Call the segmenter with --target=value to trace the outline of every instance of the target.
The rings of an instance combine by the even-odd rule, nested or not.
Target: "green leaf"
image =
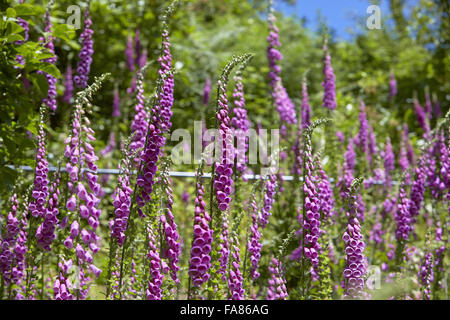
[[[39,65],[38,69],[56,78],[60,78],[61,75],[60,72],[56,66],[52,64],[48,63],[43,63]]]
[[[13,34],[17,34],[23,32],[24,30],[20,25],[12,21],[9,21],[7,27],[7,31],[6,35]]]
[[[69,41],[75,37],[76,33],[74,28],[73,27],[66,24],[62,24],[55,26],[53,29],[53,35],[66,41]]]
[[[38,13],[36,9],[33,5],[29,4],[20,4],[16,6],[15,5],[14,9],[16,12],[17,16],[30,16],[35,15]]]
[[[38,88],[40,92],[43,97],[47,96],[48,92],[48,82],[44,74],[34,73],[32,75],[31,73],[28,77],[34,85]]]
[[[8,36],[5,39],[7,43],[15,42],[17,41],[24,40],[24,37],[18,34],[12,34]]]
[[[16,11],[12,8],[7,8],[6,10],[6,14],[8,18],[12,18],[16,17]]]

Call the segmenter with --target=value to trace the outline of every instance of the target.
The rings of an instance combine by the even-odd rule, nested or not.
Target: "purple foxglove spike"
[[[333,69],[331,63],[331,58],[326,43],[323,47],[324,54],[323,65],[324,63],[323,70],[324,80],[322,84],[324,91],[323,102],[323,106],[331,110],[335,110],[337,106],[336,99],[335,77]]]
[[[87,8],[84,17],[85,17],[84,24],[84,29],[80,37],[82,42],[82,46],[81,50],[79,54],[79,60],[76,72],[78,73],[74,78],[74,82],[78,88],[83,88],[87,87],[88,83],[89,76],[91,64],[93,60],[92,56],[94,53],[92,36],[94,32],[91,28],[92,22],[89,13],[89,8]]]
[[[272,92],[272,97],[276,108],[280,116],[281,123],[293,124],[297,123],[295,108],[282,82],[280,75],[281,70],[277,63],[278,61],[282,60],[282,55],[276,48],[281,46],[279,40],[278,29],[275,24],[276,18],[271,9],[268,17],[269,25],[269,35],[267,39],[269,45],[267,51],[267,55],[270,71],[268,75]]]

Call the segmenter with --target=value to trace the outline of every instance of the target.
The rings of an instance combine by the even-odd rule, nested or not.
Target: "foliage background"
[[[338,109],[335,115],[335,126],[348,136],[355,134],[359,127],[357,107],[359,97],[363,98],[367,106],[368,118],[374,128],[381,149],[386,138],[390,137],[398,155],[401,126],[406,122],[413,133],[410,137],[417,150],[424,141],[413,110],[412,97],[416,94],[423,105],[426,87],[436,95],[444,115],[449,108],[450,39],[449,3],[444,0],[420,0],[409,17],[403,15],[404,0],[389,0],[391,13],[383,16],[383,29],[370,31],[364,29],[350,41],[336,41],[332,28],[327,27],[331,36],[329,45],[336,77]],[[209,128],[213,123],[215,82],[222,68],[233,54],[252,52],[255,56],[246,73],[245,81],[247,106],[253,127],[259,120],[264,128],[278,128],[278,118],[270,98],[267,78],[268,68],[266,54],[268,28],[266,18],[267,2],[260,0],[186,0],[170,20],[172,49],[176,69],[173,129],[182,128],[193,130],[193,122],[200,119],[200,113],[205,113]],[[18,181],[31,181],[32,176],[6,166],[34,165],[36,144],[28,132],[36,135],[40,101],[46,92],[45,84],[35,71],[52,68],[42,61],[46,54],[37,40],[43,34],[43,17],[46,1],[26,1],[27,5],[19,7],[17,1],[3,0],[0,5],[2,15],[0,33],[0,193],[3,201]],[[97,134],[96,149],[100,150],[107,144],[109,133],[113,130],[120,133],[116,140],[123,140],[129,134],[134,97],[126,93],[134,75],[126,68],[124,53],[127,37],[139,28],[143,46],[148,52],[149,61],[157,59],[160,46],[160,17],[168,1],[156,0],[137,1],[133,0],[97,0],[90,3],[94,32],[94,52],[91,77],[110,72],[112,76],[95,98],[93,126]],[[308,82],[313,119],[327,115],[322,106],[322,45],[325,27],[316,32],[304,27],[300,19],[286,17],[278,11],[277,15],[283,59],[281,63],[283,82],[295,104],[300,105],[302,75],[308,71]],[[48,129],[49,165],[56,165],[63,152],[63,143],[68,127],[72,107],[61,100],[64,89],[63,75],[68,64],[75,68],[80,47],[78,40],[81,30],[74,30],[65,24],[68,14],[65,8],[76,3],[72,0],[60,0],[53,6],[52,17],[56,39],[57,70],[49,70],[58,76],[58,109],[50,118]],[[14,45],[22,31],[5,20],[18,15],[30,21],[30,40],[24,45]],[[189,230],[189,219],[193,208],[192,204],[185,208],[175,200],[181,230]],[[111,117],[114,86],[120,89],[122,117],[118,120]],[[211,77],[213,85],[212,96],[208,108],[202,105],[203,88],[207,77]],[[174,179],[178,200],[183,190],[188,190],[193,201],[193,181]],[[393,102],[388,99],[389,73],[395,72],[399,93]],[[152,92],[157,73],[157,64],[153,62],[146,75],[146,92]],[[120,153],[116,150],[113,154],[100,160],[99,167],[116,168]],[[26,57],[26,64],[23,70],[16,67],[15,56],[19,53]],[[28,93],[21,80],[25,76],[33,81]],[[345,144],[336,153],[335,161],[339,161],[345,151]],[[172,170],[193,171],[195,166],[182,166]],[[78,1],[83,13],[87,2]],[[336,165],[325,160],[325,168]],[[365,26],[365,17],[361,16],[359,23]],[[111,178],[110,192],[116,181]],[[282,226],[283,216],[276,215]],[[281,242],[274,232],[275,242]]]

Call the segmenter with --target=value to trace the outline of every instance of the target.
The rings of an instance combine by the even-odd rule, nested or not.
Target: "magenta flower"
[[[429,130],[430,130],[429,125],[427,119],[426,113],[422,106],[420,105],[418,100],[415,97],[414,102],[414,110],[416,114],[417,118],[417,120],[421,128],[423,129],[424,135],[428,134]]]
[[[389,188],[391,185],[391,173],[395,168],[395,156],[393,152],[391,142],[389,137],[388,137],[385,145],[385,149],[384,156],[383,155],[384,160],[385,178],[386,184]]]
[[[250,253],[251,270],[250,271],[251,277],[254,281],[261,275],[258,271],[258,267],[259,261],[261,257],[261,253],[262,245],[259,240],[261,237],[261,233],[259,229],[260,226],[259,221],[258,207],[257,206],[256,199],[253,197],[250,205],[252,209],[252,224],[250,230],[250,234],[251,232],[250,238],[248,242],[248,250]]]
[[[138,75],[137,88],[136,103],[134,108],[135,110],[135,114],[131,126],[132,141],[130,144],[130,149],[134,152],[138,151],[143,149],[145,144],[148,126],[149,116],[146,110],[144,105],[145,103],[143,78],[143,74],[142,69]],[[141,157],[136,157],[136,161],[139,163]]]
[[[219,259],[218,257],[220,267],[217,273],[221,275],[222,281],[227,282],[227,270],[229,259],[230,248],[229,237],[229,227],[228,214],[224,212],[222,219],[220,229],[221,227],[222,232],[219,237],[219,245],[218,249],[219,255]]]
[[[437,95],[433,94],[433,109],[434,117],[436,118],[440,118],[442,115],[442,113],[438,99],[437,100]]]
[[[46,213],[45,206],[47,200],[48,194],[48,163],[46,159],[45,137],[44,126],[42,118],[39,126],[38,143],[38,149],[36,153],[36,163],[34,185],[32,195],[33,200],[31,200],[28,209],[33,217],[37,217],[44,218]]]
[[[297,122],[295,108],[291,100],[288,95],[286,90],[282,83],[282,80],[280,76],[281,70],[277,63],[279,61],[283,58],[281,53],[275,48],[281,46],[279,39],[278,29],[275,24],[276,18],[273,13],[273,9],[271,8],[268,18],[269,22],[269,35],[267,39],[269,45],[267,51],[267,56],[269,63],[269,67],[270,71],[268,75],[272,92],[272,97],[280,117],[281,122],[285,122],[288,124],[293,124]]]
[[[433,108],[429,92],[427,90],[425,93],[425,111],[428,119],[431,120],[433,116]]]
[[[59,172],[57,172],[54,177],[55,180],[50,188],[49,193],[49,197],[47,205],[46,210],[42,224],[38,228],[36,234],[38,241],[38,245],[43,248],[47,251],[51,250],[50,246],[56,238],[55,230],[57,225],[59,221],[57,217],[59,214],[59,208],[58,210],[60,192],[59,187],[60,181]]]
[[[125,51],[126,59],[127,66],[130,71],[134,71],[134,60],[133,41],[131,35],[129,35],[127,39],[127,43]]]
[[[141,60],[142,50],[142,45],[140,39],[140,30],[138,29],[135,30],[134,45],[135,55],[134,60],[134,64],[137,66],[139,66]]]
[[[243,287],[243,278],[240,269],[240,256],[239,241],[236,232],[233,237],[231,267],[229,271],[228,286],[231,292],[231,300],[243,300],[245,297],[245,291]]]
[[[49,107],[53,113],[57,108],[56,99],[57,94],[56,87],[56,78],[49,74],[38,70],[38,73],[43,73],[47,79],[48,85],[49,85],[47,97],[43,99],[43,103]],[[45,32],[49,33],[48,40],[41,37],[39,39],[40,42],[45,42],[45,46],[49,51],[50,53],[54,54],[54,44],[53,42],[54,38],[52,34],[52,24],[50,20],[50,8],[48,6],[44,16],[45,26]],[[48,63],[55,64],[57,59],[56,54],[53,57],[42,60]]]
[[[75,252],[80,270],[80,285],[81,289],[79,295],[80,299],[85,299],[88,293],[89,288],[87,286],[88,277],[86,272],[92,272],[92,266],[93,256],[98,252],[100,243],[100,238],[96,233],[99,223],[99,219],[101,211],[98,207],[100,201],[101,187],[97,180],[97,167],[96,162],[98,158],[95,154],[94,147],[89,143],[95,140],[94,136],[95,132],[90,127],[90,121],[84,114],[83,107],[77,100],[75,107],[72,123],[72,130],[71,134],[65,141],[66,146],[65,153],[65,157],[67,158],[66,169],[69,175],[68,187],[70,197],[65,206],[70,210],[76,212],[69,217],[70,233],[64,243],[68,249],[73,250],[75,247]],[[85,165],[88,170],[84,170]]]
[[[424,196],[425,189],[425,185],[427,178],[426,171],[426,167],[428,160],[429,155],[427,150],[420,157],[418,166],[415,170],[415,178],[412,185],[410,195],[410,203],[409,207],[410,217],[414,218],[418,216]]]
[[[208,105],[210,97],[211,89],[211,81],[209,77],[206,80],[203,92],[203,103],[206,107]]]
[[[242,74],[240,69],[234,78],[235,86],[233,94],[235,108],[234,106],[233,111],[234,115],[231,121],[234,128],[235,135],[237,140],[237,144],[236,155],[237,162],[236,166],[237,170],[244,174],[247,168],[246,164],[248,160],[246,154],[248,147],[248,137],[245,135],[250,127],[250,122],[247,116],[247,111],[245,107],[244,90],[244,86],[242,82]]]
[[[408,241],[409,235],[413,228],[413,222],[410,215],[410,199],[408,199],[405,190],[405,184],[403,183],[400,188],[399,197],[399,202],[397,206],[397,210],[395,214],[395,219],[397,224],[397,228],[395,233],[397,240],[402,241]]]
[[[286,281],[282,273],[282,263],[276,259],[272,257],[269,267],[270,278],[269,279],[269,286],[266,299],[269,300],[285,300],[288,296],[286,285]]]
[[[305,80],[304,80],[302,84],[302,102],[301,106],[302,114],[302,119],[301,121],[302,129],[306,129],[310,124],[310,113],[311,113],[307,88],[307,84]]]
[[[120,100],[119,91],[117,87],[114,89],[113,100],[113,106],[112,117],[120,117],[121,114],[120,109]]]
[[[10,283],[12,275],[12,271],[11,267],[15,256],[14,245],[15,247],[16,238],[20,231],[20,223],[17,217],[18,203],[18,198],[15,192],[10,199],[11,206],[6,219],[4,229],[1,236],[0,241],[0,270],[6,283]]]
[[[216,174],[214,178],[214,187],[216,191],[216,195],[219,210],[224,211],[227,209],[231,200],[231,194],[233,181],[232,179],[234,156],[231,126],[231,122],[229,116],[229,109],[227,96],[227,83],[222,80],[218,80],[219,99],[218,104],[219,108],[219,112],[217,113],[217,117],[219,125],[219,133],[222,139],[222,155],[220,163],[215,162],[215,168]]]
[[[263,206],[262,206],[259,218],[259,223],[261,227],[262,228],[266,228],[264,227],[268,224],[268,220],[271,214],[272,206],[275,200],[276,191],[277,187],[277,177],[274,173],[268,177],[268,179],[266,183],[265,182],[264,195]]]
[[[64,94],[62,98],[63,101],[69,104],[71,101],[73,94],[74,88],[72,78],[72,68],[70,64],[67,67],[65,75],[65,89]]]
[[[335,110],[337,106],[336,100],[335,85],[335,77],[333,69],[331,63],[331,57],[328,50],[326,42],[323,46],[324,55],[323,62],[324,64],[323,69],[324,81],[322,85],[324,89],[323,106],[331,110]]]
[[[359,116],[360,125],[360,129],[358,134],[359,142],[359,146],[361,150],[364,154],[368,152],[368,140],[369,136],[368,129],[368,122],[364,103],[361,99],[360,103]]]
[[[160,220],[164,233],[164,237],[166,241],[167,247],[162,249],[161,256],[163,258],[168,258],[169,262],[169,267],[171,271],[171,277],[177,285],[180,281],[178,278],[177,273],[179,270],[179,259],[181,252],[180,237],[177,230],[177,226],[174,220],[173,209],[173,191],[171,185],[171,183],[167,177],[168,176],[163,176],[161,182],[164,186],[165,190],[165,194],[167,198],[166,203],[166,207],[164,211],[165,214],[160,216]]]
[[[115,218],[110,224],[111,235],[117,242],[121,246],[123,245],[125,238],[125,233],[127,228],[129,215],[130,214],[131,198],[133,191],[132,187],[131,189],[130,179],[132,164],[130,159],[129,154],[125,154],[125,155],[120,164],[119,167],[123,173],[118,177],[118,185],[114,193],[113,204],[115,208]]]
[[[346,244],[345,253],[346,266],[343,273],[345,281],[345,293],[343,297],[353,299],[360,299],[364,297],[364,293],[363,291],[365,287],[364,279],[367,271],[367,261],[363,253],[365,246],[361,232],[361,225],[356,217],[350,216],[348,226],[347,224],[347,229],[342,238]]]
[[[146,291],[146,296],[147,300],[161,300],[162,296],[162,288],[161,290],[162,282],[164,277],[161,272],[161,260],[156,246],[157,240],[151,228],[147,228],[148,236],[149,253],[148,253],[147,257],[150,261],[150,275],[148,283],[148,287]]]
[[[93,47],[93,43],[92,36],[94,32],[91,28],[92,22],[89,15],[89,8],[87,8],[84,15],[85,18],[84,23],[84,29],[80,37],[82,42],[82,46],[81,50],[79,54],[79,60],[77,68],[77,74],[74,78],[74,82],[78,88],[83,88],[87,87],[91,64],[93,60],[92,56],[94,52]]]
[[[197,186],[197,195],[195,201],[194,236],[191,251],[191,255],[189,267],[189,275],[192,279],[194,286],[199,287],[210,278],[209,271],[211,264],[211,258],[210,254],[211,250],[213,230],[208,226],[211,219],[206,210],[206,204],[203,198],[204,194],[204,188],[202,183],[201,172],[199,172]]]
[[[389,93],[389,97],[390,99],[394,98],[397,94],[397,81],[396,81],[394,73],[391,73],[390,77],[389,88],[390,89]]]
[[[154,177],[158,169],[157,164],[166,142],[164,135],[171,127],[170,121],[172,114],[174,79],[171,73],[172,59],[170,48],[170,41],[167,24],[163,30],[162,56],[158,60],[160,63],[159,75],[163,81],[162,86],[162,90],[159,94],[159,101],[153,106],[151,114],[150,124],[144,136],[140,140],[144,148],[138,161],[142,160],[143,164],[141,173],[137,179],[137,183],[140,188],[139,193],[136,198],[139,207],[138,212],[142,216],[141,208],[151,200],[151,195],[155,181]],[[138,148],[140,143],[134,145],[133,150]],[[147,141],[146,145],[143,144]]]
[[[419,279],[422,285],[423,295],[422,299],[426,300],[430,300],[431,298],[431,284],[433,283],[434,279],[434,275],[433,264],[432,260],[433,256],[432,252],[427,252],[429,253],[426,253],[422,260],[422,262],[420,266],[419,274]]]

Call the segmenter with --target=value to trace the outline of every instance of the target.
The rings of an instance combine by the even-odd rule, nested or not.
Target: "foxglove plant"
[[[439,136],[439,141],[440,163],[440,171],[443,183],[445,187],[445,188],[450,189],[450,149],[448,141],[448,137],[443,133],[445,132],[441,132]],[[447,199],[448,201],[450,196],[447,192]]]
[[[334,203],[332,187],[327,175],[323,169],[321,163],[320,158],[317,162],[317,166],[318,176],[320,180],[317,184],[317,188],[319,193],[318,197],[320,201],[320,210],[322,214],[324,219],[331,219],[335,212],[334,211],[335,203]]]
[[[240,252],[238,236],[235,230],[232,239],[231,265],[231,267],[229,271],[228,286],[231,292],[231,296],[230,299],[235,300],[243,300],[245,297],[245,291],[243,287],[243,278],[242,274],[240,270]]]
[[[189,265],[189,275],[192,279],[194,287],[201,287],[204,282],[208,281],[210,277],[209,270],[211,267],[211,248],[213,237],[213,230],[208,226],[211,219],[206,210],[206,204],[204,200],[204,193],[202,164],[201,164],[197,173],[196,193],[195,204],[195,213],[193,231],[194,236],[190,253],[191,253]]]
[[[134,71],[134,57],[133,44],[133,40],[131,35],[129,35],[127,39],[127,42],[125,51],[126,61],[128,69],[132,72]]]
[[[433,256],[432,252],[429,252],[425,254],[425,255],[420,266],[419,275],[419,279],[422,285],[422,289],[423,293],[422,298],[424,300],[430,300],[431,298],[431,284],[434,280],[433,260]]]
[[[131,126],[132,142],[130,144],[130,148],[131,152],[135,152],[143,149],[146,141],[147,132],[149,119],[149,115],[146,110],[145,106],[144,87],[144,74],[147,68],[143,67],[138,73],[136,101],[135,108],[134,106],[135,112],[134,117]],[[136,157],[135,159],[138,164],[141,159],[140,157]]]
[[[417,120],[419,124],[420,127],[422,128],[424,135],[427,135],[430,129],[429,126],[427,119],[426,113],[423,107],[420,105],[418,100],[416,99],[418,98],[414,98],[414,110],[416,114]]]
[[[220,230],[223,232],[219,236],[219,245],[218,249],[219,255],[219,259],[218,257],[220,267],[217,272],[221,277],[222,281],[226,282],[227,278],[227,274],[226,276],[228,266],[230,249],[229,236],[229,225],[228,214],[223,214],[221,218]]]
[[[310,107],[308,94],[307,85],[306,79],[303,79],[302,86],[302,99],[301,110],[302,110],[301,114],[302,118],[301,121],[301,125],[302,129],[305,129],[309,127],[310,123],[310,117],[311,109]]]
[[[140,29],[136,29],[135,31],[134,44],[134,49],[135,53],[134,60],[134,64],[138,66],[141,60],[142,52],[142,45],[140,39]]]
[[[262,244],[260,242],[261,234],[259,221],[259,217],[258,206],[256,200],[255,191],[251,194],[253,194],[250,206],[252,209],[252,224],[250,228],[250,232],[251,234],[247,246],[250,253],[250,261],[251,265],[250,270],[251,279],[256,280],[261,275],[258,271],[258,266],[261,255]]]
[[[340,188],[340,195],[344,201],[347,195],[347,191],[351,184],[354,178],[354,170],[355,166],[356,154],[354,148],[354,143],[352,138],[349,138],[347,146],[347,150],[344,155],[343,174],[339,179],[337,184]]]
[[[300,245],[291,256],[291,258],[305,258],[310,261],[314,272],[317,273],[319,264],[318,258],[321,247],[318,241],[321,234],[320,208],[321,200],[319,196],[316,183],[318,179],[315,175],[315,169],[312,154],[311,138],[314,128],[329,121],[321,119],[314,122],[304,131],[303,136],[304,140],[303,153],[303,191],[302,195],[303,199],[303,203],[302,208],[298,216],[298,220],[303,230],[297,233],[301,233]]]
[[[135,198],[139,207],[138,212],[142,217],[142,207],[151,200],[151,194],[155,180],[155,175],[158,169],[157,164],[166,142],[166,138],[163,135],[170,129],[171,125],[170,121],[172,113],[174,79],[171,70],[172,62],[172,58],[170,50],[170,42],[168,28],[168,15],[172,13],[176,2],[173,2],[168,8],[163,18],[163,23],[161,57],[157,60],[160,62],[159,77],[156,100],[151,112],[151,117],[149,122],[148,129],[144,136],[145,137],[142,154],[139,160],[143,162],[141,166],[142,169],[137,179],[137,183],[140,188],[139,193]]]
[[[15,244],[14,251],[15,258],[14,265],[12,268],[12,279],[18,288],[14,291],[16,291],[15,300],[22,300],[26,298],[23,294],[26,290],[25,289],[26,274],[27,262],[26,257],[28,250],[28,239],[27,228],[29,227],[27,217],[27,213],[25,209],[21,218],[18,236]],[[26,203],[29,199],[26,197]]]
[[[68,278],[69,273],[72,267],[73,263],[71,259],[67,260],[58,263],[59,269],[59,274],[55,280],[53,285],[54,299],[57,300],[72,300],[75,298],[70,291],[73,289],[71,283]]]
[[[55,64],[57,59],[54,50],[54,44],[53,42],[54,38],[52,34],[52,24],[50,20],[51,11],[51,7],[54,3],[54,0],[50,0],[47,5],[47,8],[44,16],[45,26],[45,32],[49,34],[47,40],[40,36],[40,42],[45,42],[44,47],[52,54],[54,54],[54,56],[43,60],[43,61],[51,64]],[[50,74],[40,71],[37,73],[43,73],[47,79],[48,85],[48,90],[47,97],[42,100],[43,103],[49,107],[52,112],[56,111],[57,107],[56,98],[57,94],[56,87],[56,78]]]
[[[359,299],[367,297],[363,291],[365,287],[364,280],[367,270],[367,260],[363,253],[365,246],[364,240],[361,231],[361,226],[357,217],[356,196],[357,190],[363,179],[355,179],[348,191],[348,207],[347,216],[349,217],[347,229],[342,238],[346,244],[345,253],[346,266],[343,273],[345,282],[344,290],[345,288],[344,298],[351,299]]]
[[[397,206],[397,210],[395,214],[395,219],[397,224],[397,228],[395,233],[396,239],[400,242],[404,242],[408,241],[409,235],[412,230],[413,226],[410,214],[410,201],[406,194],[405,189],[406,179],[400,187],[399,196],[399,202]]]
[[[272,206],[274,202],[277,189],[277,178],[276,174],[272,174],[268,176],[268,179],[265,184],[263,204],[261,208],[259,219],[259,224],[261,228],[265,228],[269,221],[268,220],[271,215]]]
[[[368,153],[368,140],[369,136],[368,129],[368,122],[364,103],[361,99],[360,104],[359,115],[360,127],[358,135],[359,141],[359,146],[362,152],[364,153]]]
[[[281,123],[294,124],[297,122],[295,110],[294,106],[284,86],[283,87],[281,76],[280,78],[281,69],[277,62],[283,59],[282,55],[277,48],[281,46],[279,39],[279,31],[275,24],[276,19],[272,5],[273,0],[270,0],[270,6],[268,18],[269,24],[269,35],[267,39],[269,45],[267,51],[267,56],[269,63],[269,67],[270,71],[268,75],[272,92],[271,92],[273,100],[280,117]]]
[[[84,29],[80,36],[82,42],[82,46],[81,50],[79,54],[79,60],[77,68],[77,74],[74,78],[74,82],[78,88],[87,88],[91,64],[93,60],[92,57],[94,53],[92,36],[94,32],[91,28],[92,22],[89,13],[89,2],[88,7],[85,12],[84,17]]]
[[[333,69],[331,63],[331,57],[329,53],[327,45],[327,41],[325,41],[323,47],[324,54],[323,63],[323,68],[324,82],[321,83],[324,89],[323,106],[331,110],[335,110],[337,106],[336,100],[335,85],[335,77]]]
[[[214,163],[213,172],[213,186],[216,191],[216,199],[218,204],[218,208],[221,212],[227,210],[231,199],[231,194],[233,182],[232,178],[234,158],[233,137],[230,118],[229,117],[229,109],[227,95],[228,78],[232,70],[237,64],[241,63],[249,58],[249,54],[245,54],[238,57],[234,57],[225,67],[218,81],[218,85],[216,115],[216,122],[219,127],[219,133],[218,142],[220,150],[219,161]]]
[[[51,250],[51,245],[56,238],[56,227],[59,221],[57,216],[59,215],[59,208],[58,210],[60,191],[59,192],[60,179],[60,175],[57,171],[54,176],[54,181],[51,186],[49,192],[49,197],[42,224],[38,228],[36,232],[37,241],[39,246],[43,248],[47,251]]]
[[[415,160],[415,156],[412,144],[411,143],[409,140],[408,135],[409,132],[408,125],[404,123],[402,135],[402,140],[406,147],[407,155],[407,160],[408,158],[409,165],[414,165]]]
[[[185,190],[184,189],[181,199],[185,204],[187,206],[189,203],[189,193]]]
[[[28,209],[32,216],[36,218],[38,217],[42,219],[46,215],[45,205],[47,200],[48,194],[48,163],[46,157],[45,135],[44,126],[44,111],[41,106],[41,117],[39,126],[38,139],[38,148],[36,154],[36,163],[34,183],[32,194],[33,199],[30,203]]]
[[[390,74],[389,89],[389,98],[392,99],[397,95],[397,81],[396,81],[394,73],[392,73]]]
[[[15,42],[16,45],[20,45],[27,41],[28,41],[29,35],[29,22],[19,17],[18,19],[17,17],[17,24],[24,29],[24,40],[20,40]],[[16,58],[18,63],[22,65],[22,67],[25,63],[25,60],[23,56],[21,55],[17,55]],[[19,0],[19,3],[22,4],[23,2],[23,0]]]
[[[248,149],[248,141],[247,132],[250,127],[250,122],[247,116],[247,111],[245,107],[244,88],[242,80],[242,74],[247,64],[253,56],[250,56],[249,59],[242,63],[236,74],[234,78],[235,86],[233,94],[235,108],[234,106],[233,111],[234,115],[231,120],[237,140],[236,158],[237,160],[236,167],[239,172],[244,173],[247,168],[246,164],[248,159],[247,158],[246,153]]]
[[[386,185],[389,189],[390,188],[392,181],[391,177],[391,173],[395,168],[395,156],[393,152],[391,142],[389,137],[388,137],[385,145],[384,160],[385,177]]]
[[[376,142],[376,138],[375,134],[371,125],[369,123],[368,127],[369,125],[368,146],[368,151],[367,155],[369,163],[372,167],[373,163],[373,159],[377,154],[378,152]]]
[[[112,117],[120,117],[121,114],[120,109],[120,97],[118,88],[117,87],[114,89],[113,100],[113,105]]]
[[[12,272],[11,267],[13,263],[15,256],[15,252],[14,248],[16,243],[16,238],[19,233],[20,229],[20,223],[17,214],[19,204],[18,201],[18,197],[15,192],[9,200],[11,204],[10,210],[8,213],[6,222],[4,230],[2,230],[0,241],[0,271],[2,274],[4,280],[7,284],[11,282]]]
[[[410,215],[413,219],[418,216],[424,196],[425,190],[425,184],[427,179],[426,172],[426,167],[428,160],[429,155],[427,150],[424,150],[419,160],[418,166],[415,170],[415,178],[412,185],[410,195],[410,200],[409,211]]]
[[[73,95],[74,88],[73,84],[72,75],[72,68],[70,64],[67,67],[65,75],[65,89],[64,94],[62,98],[62,100],[68,104],[71,102]]]
[[[433,116],[433,108],[430,96],[428,89],[426,89],[425,96],[425,111],[428,119],[431,120]]]
[[[162,296],[162,290],[161,288],[164,277],[161,271],[161,259],[156,246],[157,242],[157,239],[155,234],[151,227],[147,227],[148,239],[149,252],[147,257],[150,261],[150,278],[148,282],[148,286],[146,292],[146,296],[147,300],[161,300]]]
[[[131,178],[131,172],[133,164],[132,154],[128,153],[128,144],[127,142],[126,147],[123,151],[124,156],[119,166],[121,173],[118,178],[118,185],[114,193],[115,194],[113,202],[115,209],[115,219],[110,223],[111,237],[115,239],[120,247],[123,245],[125,238],[125,233],[127,229],[129,214],[130,216],[130,209],[133,191],[130,180]]]
[[[86,114],[91,106],[89,100],[107,76],[106,74],[95,80],[93,84],[77,95],[72,122],[72,132],[65,141],[66,145],[65,154],[67,159],[66,168],[69,175],[68,185],[69,195],[65,206],[69,212],[70,233],[64,242],[65,247],[74,255],[79,272],[80,289],[77,289],[76,299],[85,299],[89,289],[83,286],[87,284],[87,276],[88,268],[97,278],[101,271],[93,263],[93,256],[99,251],[100,237],[95,233],[98,227],[101,210],[97,208],[100,201],[98,197],[101,191],[101,187],[97,182],[97,166],[95,162],[99,159],[95,154],[94,147],[87,141],[95,141],[94,132],[90,126],[90,122]],[[87,170],[83,168],[87,165]]]
[[[434,117],[436,118],[440,118],[442,115],[442,113],[438,99],[436,94],[433,94],[433,109]]]
[[[272,258],[270,262],[269,269],[270,277],[269,282],[269,286],[266,299],[269,300],[285,300],[288,296],[286,285],[286,281],[282,273],[282,263],[275,258]]]
[[[172,185],[168,177],[168,172],[167,168],[164,168],[160,181],[166,197],[164,214],[161,214],[160,219],[161,225],[164,232],[164,237],[168,248],[163,248],[161,255],[162,258],[168,258],[170,270],[171,270],[171,276],[176,285],[181,281],[178,278],[177,273],[179,270],[179,259],[181,252],[180,237],[177,230],[177,225],[174,220],[174,216],[172,211],[173,207],[173,194]]]
[[[205,83],[205,85],[203,91],[203,103],[206,107],[208,105],[210,97],[211,89],[211,81],[209,77],[207,77]]]

